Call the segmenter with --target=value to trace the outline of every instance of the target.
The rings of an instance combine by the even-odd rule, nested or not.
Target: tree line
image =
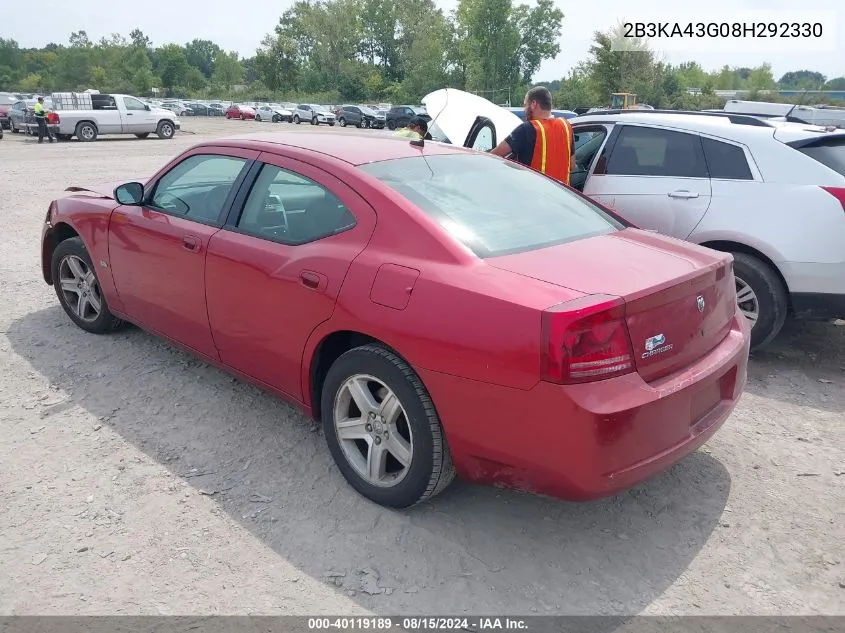
[[[12,39],[0,39],[0,90],[44,93],[95,88],[103,92],[120,92],[149,97],[155,91],[162,96],[234,99],[268,99],[332,103],[381,101],[417,103],[425,93],[447,86],[475,92],[495,102],[520,104],[525,90],[535,81],[540,64],[559,55],[563,14],[551,0],[536,0],[530,5],[508,0],[460,0],[455,10],[447,14],[428,0],[296,0],[259,44],[253,56],[243,57],[208,40],[156,45],[139,29],[93,41],[85,31],[72,32],[66,44],[51,43],[41,48],[22,48]],[[845,90],[845,77],[828,78],[812,70],[794,70],[776,80],[768,64],[755,68],[723,68],[709,73],[694,61],[673,65],[664,62],[644,44],[624,52],[611,50],[619,29],[596,33],[587,58],[565,77],[548,83],[560,108],[607,105],[613,92],[634,92],[640,101],[654,106],[689,109],[722,107],[715,90],[746,89],[753,99],[768,89]]]

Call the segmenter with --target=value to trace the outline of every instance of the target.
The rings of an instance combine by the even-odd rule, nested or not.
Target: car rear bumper
[[[542,382],[527,391],[488,384],[421,369],[419,373],[429,390],[443,422],[457,471],[465,479],[573,500],[587,500],[615,494],[665,470],[704,444],[726,420],[739,400],[746,383],[750,339],[746,319],[737,310],[728,336],[715,348],[688,368],[647,384],[636,373],[590,384],[563,386]]]

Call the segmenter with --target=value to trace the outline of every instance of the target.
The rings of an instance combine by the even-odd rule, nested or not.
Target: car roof
[[[584,123],[606,123],[619,122],[660,126],[668,127],[738,139],[753,137],[759,138],[761,134],[771,137],[773,133],[773,126],[760,119],[756,119],[747,115],[728,115],[722,116],[710,114],[680,113],[669,113],[657,111],[634,110],[625,112],[609,113],[596,112],[575,117],[569,120],[573,125]],[[756,124],[738,124],[733,121],[753,119]]]
[[[229,145],[271,152],[275,151],[274,146],[282,145],[329,156],[356,166],[367,163],[387,160],[425,156],[464,153],[473,151],[458,146],[428,141],[421,147],[411,145],[407,138],[400,138],[388,136],[378,137],[366,134],[324,134],[309,132],[283,131],[285,132],[260,132],[233,136],[201,143],[199,146]]]
[[[572,124],[591,123],[613,123],[617,122],[646,124],[702,133],[734,140],[750,142],[761,137],[781,139],[788,136],[790,140],[798,140],[816,136],[827,131],[823,126],[796,122],[778,121],[734,113],[722,113],[701,114],[690,112],[671,112],[640,110],[608,113],[597,112],[578,116],[569,120]]]

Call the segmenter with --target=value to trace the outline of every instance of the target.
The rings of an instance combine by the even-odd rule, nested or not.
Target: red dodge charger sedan
[[[513,162],[450,145],[347,135],[339,137],[295,132],[257,134],[205,142],[183,152],[148,180],[68,189],[76,193],[51,202],[41,236],[43,273],[70,319],[86,331],[100,334],[129,321],[300,406],[323,424],[328,447],[342,474],[357,491],[381,505],[404,508],[439,493],[457,475],[470,480],[581,501],[612,494],[668,468],[706,441],[730,415],[745,385],[749,343],[747,320],[738,312],[731,255],[636,229],[578,193]]]

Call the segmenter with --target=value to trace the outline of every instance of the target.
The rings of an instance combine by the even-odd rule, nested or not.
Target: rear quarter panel
[[[530,388],[539,381],[541,331],[541,311],[549,306],[580,296],[578,292],[491,267],[471,254],[461,245],[442,235],[438,226],[424,214],[414,215],[374,188],[368,192],[359,190],[378,212],[378,223],[368,246],[353,262],[345,279],[332,318],[318,327],[311,335],[303,357],[310,360],[320,342],[332,332],[346,330],[360,332],[382,341],[394,349],[416,368],[463,376],[473,380],[525,389]],[[408,288],[396,288],[410,296],[403,310],[376,303],[373,287],[378,271],[385,264],[394,264],[420,273],[415,282],[411,273]],[[309,363],[303,362],[303,393],[310,391]]]
[[[754,248],[764,254],[776,264],[793,262],[835,263],[845,261],[845,213],[837,200],[818,186],[775,182],[721,182],[713,179],[713,199],[706,215],[690,235],[689,240],[699,244],[712,241],[727,240],[741,243]]]

